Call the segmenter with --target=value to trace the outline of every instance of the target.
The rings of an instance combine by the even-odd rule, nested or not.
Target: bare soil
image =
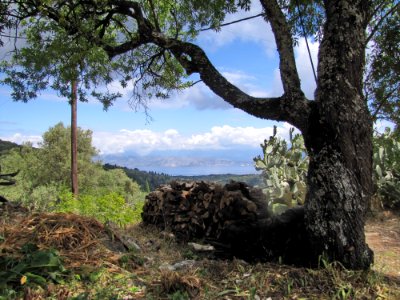
[[[400,212],[395,213],[388,211],[378,213],[374,216],[368,219],[365,228],[366,239],[369,245],[375,254],[375,264],[373,269],[400,281]]]

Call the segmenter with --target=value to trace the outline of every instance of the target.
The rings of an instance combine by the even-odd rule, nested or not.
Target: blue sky
[[[273,124],[278,125],[281,136],[286,136],[289,128],[287,124],[272,122],[258,119],[232,107],[213,94],[204,84],[200,83],[163,101],[154,100],[149,104],[151,120],[147,118],[143,111],[133,111],[128,104],[130,89],[122,91],[117,83],[112,88],[123,93],[123,97],[105,113],[100,103],[78,103],[78,118],[79,126],[93,131],[93,144],[103,154],[113,154],[134,153],[140,156],[164,153],[179,153],[184,150],[186,156],[191,151],[207,151],[210,157],[219,155],[220,151],[229,156],[229,152],[241,151],[249,162],[256,153],[261,153],[260,143],[271,135]],[[204,48],[210,59],[226,78],[253,96],[279,96],[282,92],[278,66],[276,47],[269,25],[261,18],[258,18],[225,27],[219,32],[207,31],[202,33],[195,42]],[[41,141],[41,135],[50,127],[59,122],[69,125],[70,111],[66,99],[58,98],[54,91],[46,91],[36,99],[28,103],[12,102],[10,95],[10,88],[0,85],[0,139],[17,142],[30,141],[36,144]],[[297,65],[302,81],[304,91],[308,97],[312,98],[315,85],[304,41],[302,39],[295,51]],[[241,12],[227,17],[226,22],[261,13],[261,6],[255,2],[249,12]],[[310,44],[315,64],[317,59],[318,44]],[[0,48],[0,59],[12,45],[8,43],[4,48]]]

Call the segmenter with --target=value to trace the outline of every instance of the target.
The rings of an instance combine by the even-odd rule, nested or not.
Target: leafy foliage
[[[65,193],[60,196],[60,201],[56,206],[55,210],[61,212],[73,213],[93,217],[102,222],[112,222],[121,226],[133,223],[138,223],[141,219],[140,214],[144,201],[138,201],[134,204],[128,204],[121,195],[115,192],[109,193],[101,196],[85,195],[80,196],[79,199],[75,199],[71,193]]]
[[[70,127],[64,127],[63,123],[58,123],[43,134],[43,142],[38,145],[41,149],[39,156],[39,160],[46,161],[46,164],[40,164],[38,172],[39,180],[38,184],[42,184],[45,182],[61,182],[69,186],[70,186],[70,182],[71,142],[71,132]],[[92,132],[89,130],[78,129],[78,166],[82,183],[85,187],[86,183],[84,179],[89,178],[92,167],[91,158],[97,154],[97,150],[92,145]]]
[[[13,148],[17,148],[21,147],[19,145],[9,141],[4,141],[0,139],[0,155],[5,152]]]
[[[1,185],[5,186],[9,185],[13,185],[15,184],[15,180],[12,178],[15,177],[18,173],[18,171],[13,173],[3,174],[1,174],[1,165],[0,167],[0,187]]]
[[[73,81],[79,81],[78,93],[80,101],[88,101],[88,91],[92,88],[90,95],[100,100],[106,110],[120,94],[107,91],[99,94],[97,87],[109,84],[111,80],[111,72],[117,69],[116,65],[110,62],[104,50],[89,43],[80,34],[72,35],[53,21],[38,17],[29,17],[21,21],[22,28],[21,33],[25,38],[25,45],[13,53],[12,60],[1,62],[0,69],[6,76],[0,83],[10,85],[13,91],[12,96],[14,100],[26,102],[36,97],[40,91],[50,88],[58,92],[60,96],[69,99],[71,95],[70,86]],[[89,30],[87,27],[80,30]],[[107,32],[107,38],[111,38]]]
[[[11,19],[9,16],[9,5],[6,3],[2,1],[1,3],[0,1],[0,37],[1,37],[2,37],[5,30],[11,26]],[[2,39],[0,38],[0,47],[4,44]]]
[[[51,281],[59,283],[61,282],[66,271],[59,256],[55,250],[39,250],[37,246],[33,244],[26,244],[21,250],[22,258],[19,259],[5,256],[0,256],[0,291],[3,291],[10,286],[14,286],[14,288],[19,288],[23,286],[35,284],[45,287]]]
[[[297,44],[299,39],[303,37],[312,37],[316,40],[320,41],[322,38],[322,25],[325,20],[325,14],[323,6],[323,1],[319,0],[315,1],[307,0],[278,0],[279,4],[285,14],[291,27],[292,35],[294,39],[294,44]]]
[[[400,3],[397,1],[384,0],[386,1],[376,1],[378,10],[376,14],[372,18],[370,24],[370,35],[372,43],[369,56],[369,68],[366,76],[365,93],[372,109],[374,119],[383,119],[390,120],[395,123],[398,131],[400,122],[400,105],[399,101],[400,97],[400,50],[399,46],[400,42]]]
[[[303,138],[299,133],[293,136],[294,128],[290,128],[289,135],[290,148],[284,139],[277,137],[277,130],[274,126],[274,134],[267,140],[261,146],[263,153],[263,157],[259,156],[254,159],[256,169],[262,171],[266,187],[264,191],[269,201],[269,206],[274,213],[282,212],[285,208],[304,203],[306,192],[306,176],[308,169],[308,159],[304,145]]]
[[[11,187],[0,187],[0,192],[9,199],[18,201],[36,210],[47,211],[57,210],[60,202],[60,196],[65,194],[70,182],[69,169],[70,161],[69,138],[70,130],[59,123],[44,133],[41,148],[34,148],[29,143],[20,148],[15,148],[0,156],[1,164],[6,172],[20,170],[19,174],[15,176],[16,184]],[[108,212],[114,214],[123,211],[127,205],[133,208],[136,204],[144,199],[144,194],[137,183],[133,181],[120,168],[108,171],[104,170],[100,163],[91,162],[97,150],[91,146],[92,137],[91,131],[79,129],[78,134],[79,145],[78,149],[79,155],[80,180],[82,187],[81,191],[82,201],[90,202],[89,198],[95,201],[109,201],[114,210],[103,208]],[[100,206],[105,207],[104,203]]]

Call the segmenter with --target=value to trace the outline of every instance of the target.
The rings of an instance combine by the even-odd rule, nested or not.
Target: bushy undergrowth
[[[122,195],[112,192],[99,196],[87,195],[83,195],[76,199],[74,197],[71,193],[67,192],[59,196],[61,197],[58,203],[55,207],[55,211],[62,212],[67,212],[79,214],[92,217],[102,222],[112,222],[121,226],[133,223],[138,223],[141,219],[141,213],[144,201],[140,199],[134,203],[127,203]]]
[[[30,143],[9,150],[0,154],[1,174],[9,174],[18,173],[12,178],[14,185],[8,185],[9,177],[2,177],[3,184],[0,184],[0,195],[12,201],[17,202],[34,211],[49,212],[59,211],[75,213],[93,217],[104,222],[109,221],[121,225],[139,221],[145,195],[138,184],[127,176],[123,170],[116,168],[107,171],[99,162],[94,162],[93,158],[97,151],[91,144],[91,132],[79,129],[78,134],[79,143],[78,152],[78,170],[79,196],[75,200],[70,193],[70,129],[59,123],[44,133],[41,148],[34,148]]]
[[[58,254],[55,250],[39,250],[35,244],[26,244],[21,250],[21,258],[16,258],[5,256],[0,256],[0,300],[5,299],[9,299],[8,297],[12,298],[11,293],[26,286],[37,286],[46,287],[49,282],[62,283],[64,275],[66,271]]]

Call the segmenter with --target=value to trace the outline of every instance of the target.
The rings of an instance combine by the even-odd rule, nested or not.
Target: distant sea
[[[167,174],[173,176],[190,176],[207,175],[230,174],[242,175],[247,174],[255,174],[259,173],[255,169],[253,159],[257,153],[247,151],[203,152],[182,152],[165,153],[167,152],[153,153],[150,155],[140,156],[133,153],[126,153],[101,155],[97,158],[103,162],[133,169],[136,168],[143,171],[150,171]]]
[[[138,168],[143,171],[150,171],[167,174],[173,176],[191,176],[208,175],[231,174],[239,175],[252,174],[256,174],[258,173],[253,166],[236,166],[232,165],[228,166],[211,166],[201,166],[179,167],[149,166],[143,167]]]

